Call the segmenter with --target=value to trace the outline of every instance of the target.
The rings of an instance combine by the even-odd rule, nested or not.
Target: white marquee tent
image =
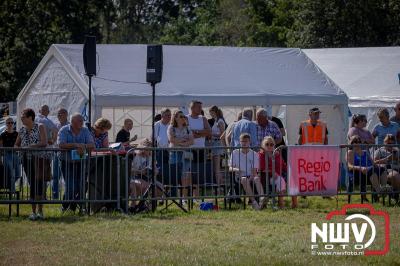
[[[307,119],[308,109],[318,105],[323,112],[322,119],[327,121],[330,132],[331,143],[344,143],[347,126],[347,95],[333,82],[299,49],[172,46],[163,46],[164,62],[163,80],[156,88],[156,101],[157,109],[167,106],[185,108],[192,99],[201,100],[205,107],[215,105],[222,107],[228,122],[232,121],[238,111],[245,107],[269,107],[272,113],[283,119],[287,129],[289,143],[296,143],[299,121]],[[125,118],[132,118],[134,122],[133,134],[148,136],[150,132],[151,120],[151,87],[145,83],[146,45],[97,45],[98,61],[98,72],[92,83],[93,107],[93,120],[102,116],[110,119],[114,126],[110,133],[111,137],[118,131]],[[28,106],[37,110],[42,104],[49,104],[53,116],[58,108],[65,107],[70,113],[82,111],[88,99],[88,81],[84,73],[82,58],[82,45],[71,45],[58,44],[52,45],[17,98],[19,111]]]
[[[352,113],[361,113],[367,115],[369,123],[368,126],[370,130],[378,121],[376,114],[377,110],[381,107],[385,107],[389,108],[390,112],[394,113],[393,108],[396,102],[400,101],[400,47],[371,47],[369,48],[338,48],[316,49],[307,49],[303,50],[309,58],[315,62],[319,68],[327,74],[341,89],[345,91],[349,98],[349,106]]]

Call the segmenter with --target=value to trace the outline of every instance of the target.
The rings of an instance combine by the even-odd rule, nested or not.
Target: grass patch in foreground
[[[336,201],[310,197],[300,202],[303,207],[296,210],[273,211],[269,209],[258,212],[249,209],[212,212],[195,211],[185,214],[177,210],[172,210],[165,214],[155,213],[130,216],[119,214],[101,214],[93,216],[64,216],[60,214],[58,206],[45,206],[46,221],[32,222],[26,220],[29,210],[28,205],[22,208],[20,218],[14,217],[8,219],[8,209],[5,205],[0,206],[0,263],[5,265],[36,264],[94,264],[157,265],[315,265],[327,264],[342,265],[364,265],[368,264],[399,265],[400,259],[399,243],[400,207],[383,207],[377,203],[374,208],[388,211],[391,217],[391,251],[385,256],[312,256],[310,250],[310,223],[315,222],[322,222],[326,214],[336,208]],[[339,208],[345,203],[344,198],[339,201]]]

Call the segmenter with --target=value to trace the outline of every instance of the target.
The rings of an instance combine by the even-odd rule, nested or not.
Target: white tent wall
[[[65,108],[71,114],[77,112],[81,112],[86,101],[86,97],[81,91],[62,65],[55,57],[51,57],[35,78],[29,88],[18,103],[18,110],[21,111],[26,108],[32,108],[35,112],[39,111],[40,106],[47,104],[50,108],[50,116],[56,116],[57,112],[59,108]]]
[[[303,52],[349,96],[349,107],[352,114],[366,114],[368,121],[368,129],[372,130],[375,125],[379,122],[376,113],[379,108],[388,108],[391,114],[394,113],[393,108],[400,99],[400,47],[374,47],[352,48],[335,48],[313,49],[304,49]]]
[[[164,64],[163,81],[156,86],[156,102],[157,110],[165,106],[184,107],[186,111],[191,100],[201,100],[206,111],[208,106],[217,105],[223,109],[228,122],[234,121],[238,112],[247,106],[253,107],[272,106],[272,113],[282,118],[287,127],[297,128],[301,120],[307,118],[308,109],[314,106],[327,106],[331,109],[338,105],[338,110],[344,110],[348,100],[347,95],[315,65],[300,49],[288,48],[258,48],[175,46],[163,45]],[[110,137],[112,141],[127,117],[133,118],[135,126],[133,133],[141,137],[149,137],[151,125],[151,87],[145,82],[146,56],[146,45],[97,45],[98,61],[98,74],[93,78],[92,99],[92,123],[101,116],[109,118],[114,125]],[[60,107],[66,107],[70,113],[81,112],[88,97],[88,81],[84,74],[82,58],[82,45],[55,44],[51,47],[18,97],[19,111],[28,104],[36,110],[44,103],[49,105],[53,113]],[[347,121],[340,125],[336,122],[343,118],[341,111],[331,112],[339,117],[326,117],[328,125],[335,125],[337,132],[344,132],[347,127]],[[297,129],[289,128],[288,133],[289,144],[295,143],[297,138]],[[294,120],[293,117],[300,113],[305,116]],[[342,143],[335,136],[331,143]]]
[[[133,129],[131,133],[132,136],[136,134],[140,138],[151,138],[151,132],[152,112],[150,107],[146,106],[130,106],[132,107],[109,108],[103,108],[100,115],[108,119],[112,122],[113,126],[109,133],[110,141],[114,141],[117,133],[122,127],[125,119],[129,118],[133,120]],[[296,144],[298,139],[299,126],[301,121],[309,119],[307,111],[314,106],[301,105],[291,105],[287,106],[271,106],[269,114],[279,117],[285,126],[286,132],[286,140],[288,144]],[[336,144],[347,143],[345,138],[348,127],[344,126],[347,124],[347,115],[344,111],[348,109],[340,105],[319,105],[321,112],[321,119],[327,123],[329,132],[329,144]],[[220,106],[223,112],[227,123],[231,123],[236,120],[237,114],[245,108],[251,108],[255,111],[262,106]],[[209,105],[205,102],[204,110],[206,117],[210,118],[208,111]],[[169,106],[170,110],[180,109],[187,113],[187,106],[177,108]],[[163,107],[156,107],[157,114]]]

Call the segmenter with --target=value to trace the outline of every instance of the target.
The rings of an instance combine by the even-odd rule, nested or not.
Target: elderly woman
[[[347,137],[349,141],[351,137],[355,135],[358,135],[363,143],[368,144],[375,144],[375,140],[371,133],[371,132],[366,129],[367,123],[367,119],[365,115],[359,114],[355,114],[357,115],[353,115],[352,119],[351,128],[349,129]]]
[[[91,130],[91,133],[94,139],[96,149],[107,148],[109,147],[109,143],[108,132],[111,128],[112,126],[111,122],[107,119],[103,118],[99,118],[95,123]]]
[[[283,195],[278,197],[278,204],[279,208],[284,208],[284,195],[286,191],[286,182],[284,178],[287,173],[287,166],[280,153],[276,151],[274,156],[275,141],[273,137],[268,136],[263,139],[261,145],[261,149],[259,152],[259,159],[261,175],[261,180],[264,186],[269,183],[269,190],[278,192],[279,195]],[[297,197],[293,196],[291,208],[297,208]],[[272,158],[275,158],[275,162],[274,173],[272,170],[273,165]],[[272,184],[274,184],[274,189],[272,188]]]
[[[396,193],[394,196],[397,202],[399,201],[400,183],[400,176],[399,172],[400,166],[399,150],[397,147],[389,146],[384,146],[375,151],[374,156],[374,163],[380,166],[385,168],[388,174],[388,181],[392,184],[393,189]],[[395,135],[387,134],[384,140],[384,145],[393,145],[396,143],[396,139]]]
[[[354,183],[357,181],[360,185],[361,197],[363,201],[368,201],[366,197],[366,192],[367,178],[371,181],[372,186],[375,191],[379,193],[383,190],[381,186],[386,184],[387,178],[387,174],[384,168],[376,165],[372,159],[369,152],[363,148],[361,138],[357,135],[355,135],[350,138],[349,144],[353,146],[348,149],[346,158],[347,162],[348,173],[349,179],[348,188],[348,192],[353,192],[354,188]],[[373,198],[378,202],[378,195],[374,193]]]
[[[46,155],[42,152],[30,152],[28,151],[23,153],[22,160],[23,168],[30,185],[30,200],[43,200],[45,196],[46,184],[44,166],[50,170],[50,165],[43,165],[47,164],[42,158]],[[44,125],[35,123],[35,112],[31,109],[24,109],[21,114],[21,120],[23,125],[15,142],[15,147],[32,148],[45,148],[47,145],[47,137]],[[44,219],[43,210],[43,204],[32,204],[32,213],[29,217],[30,220]]]
[[[181,148],[184,147],[189,148],[194,142],[194,138],[192,133],[189,129],[187,123],[186,117],[182,111],[177,110],[173,113],[173,117],[169,126],[167,132],[169,143],[169,147],[177,147]],[[171,151],[170,156],[170,164],[175,164],[182,169],[182,178],[181,183],[183,187],[191,186],[192,182],[190,175],[190,159],[186,155],[193,154],[188,151],[179,150]],[[187,192],[183,194],[187,194]]]

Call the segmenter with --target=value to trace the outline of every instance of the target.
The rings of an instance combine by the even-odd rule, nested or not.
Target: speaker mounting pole
[[[152,88],[152,167],[153,171],[151,171],[151,175],[152,185],[151,184],[153,198],[155,196],[156,186],[156,178],[155,173],[156,163],[156,151],[155,132],[154,128],[155,124],[155,84],[161,82],[162,78],[162,68],[163,62],[162,49],[162,45],[147,45],[147,54],[146,77],[146,82],[150,83]],[[157,204],[157,200],[152,200],[152,211],[155,211]]]
[[[92,114],[91,110],[92,94],[91,96],[92,92],[91,94],[92,88],[92,75],[88,75],[89,81],[89,90],[88,97],[89,95],[88,106],[88,122],[91,127],[91,114]]]
[[[152,88],[152,145],[153,149],[152,154],[152,176],[151,176],[153,184],[152,188],[152,192],[153,198],[156,194],[156,177],[155,173],[156,163],[156,146],[157,148],[155,141],[155,86],[156,82],[152,82],[151,84]],[[152,209],[153,213],[156,210],[157,206],[157,201],[152,200]]]

